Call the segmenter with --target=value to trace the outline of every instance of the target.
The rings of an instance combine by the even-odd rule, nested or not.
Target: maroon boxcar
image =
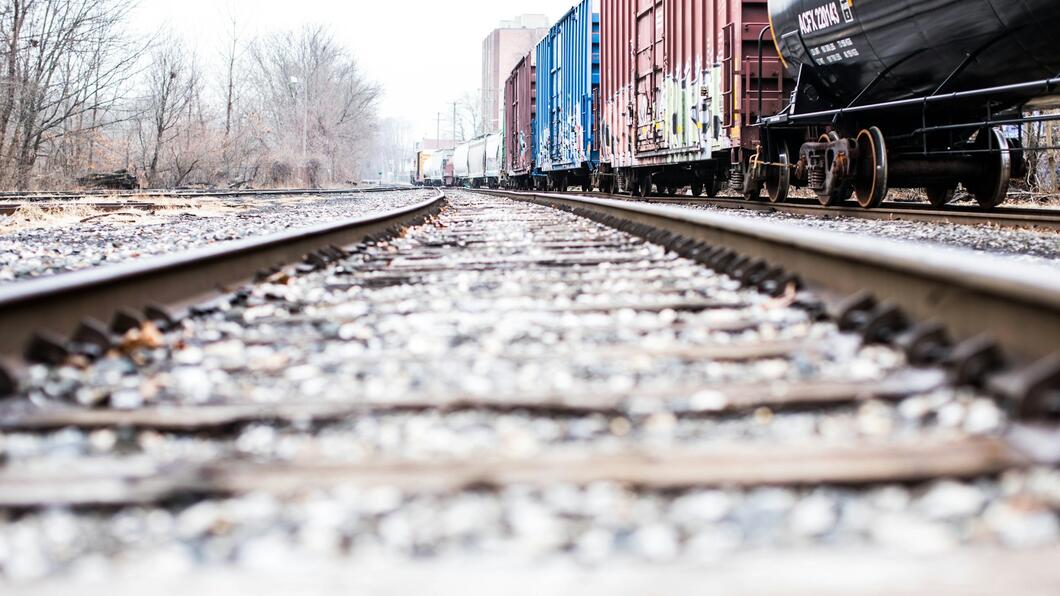
[[[517,63],[506,81],[504,94],[505,110],[504,137],[504,169],[507,175],[507,185],[514,188],[528,188],[532,186],[535,167],[533,148],[533,125],[536,111],[535,52],[531,52]]]
[[[770,115],[784,107],[786,75],[768,30],[767,0],[601,0],[601,66],[602,70],[600,126],[603,147],[600,183],[601,188],[649,194],[653,185],[672,194],[681,186],[691,186],[693,194],[716,193],[721,183],[729,177],[732,162],[741,163],[754,151],[758,131],[744,126],[758,119],[759,39],[763,41],[762,113]]]

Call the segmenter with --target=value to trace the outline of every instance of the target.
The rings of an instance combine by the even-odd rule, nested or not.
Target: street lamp
[[[296,76],[291,75],[289,79],[290,85],[293,87],[302,86],[303,94],[303,124],[302,147],[302,153],[303,161],[305,161],[307,154],[308,120],[308,84],[302,84],[302,81]]]

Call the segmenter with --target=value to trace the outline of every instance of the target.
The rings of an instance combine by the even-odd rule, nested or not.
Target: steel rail
[[[793,272],[823,295],[837,298],[867,291],[881,301],[896,305],[915,320],[940,322],[958,341],[987,334],[1020,359],[1046,359],[1060,350],[1060,280],[1051,269],[992,256],[948,251],[928,251],[893,241],[845,235],[836,232],[813,230],[775,222],[755,221],[729,215],[664,206],[562,194],[489,191],[493,194],[575,211],[583,215],[609,217],[628,224],[638,224],[717,247],[725,247],[745,257],[764,260],[771,266]]]
[[[109,212],[130,210],[137,211],[152,211],[173,208],[188,208],[192,205],[177,203],[127,202],[87,202],[83,203],[63,202],[38,202],[34,201],[27,203],[0,203],[0,215],[14,215],[21,209],[29,205],[46,210],[59,210],[74,207],[82,207],[98,211]]]
[[[357,194],[400,191],[415,188],[411,186],[380,186],[378,187],[360,187],[317,189],[167,189],[131,190],[109,190],[91,189],[76,191],[38,191],[34,192],[8,191],[0,192],[0,198],[9,201],[37,201],[75,199],[90,197],[135,197],[154,198],[177,197],[235,197],[258,196],[316,195]]]
[[[295,262],[311,252],[332,245],[347,246],[437,212],[445,200],[445,193],[440,191],[436,197],[385,213],[371,215],[259,237],[223,243],[194,250],[100,268],[95,268],[10,284],[0,289],[0,355],[19,356],[34,334],[45,332],[67,337],[88,317],[107,322],[116,312],[126,309],[140,311],[148,306],[182,304],[197,301],[213,292],[251,278],[255,273],[282,264]]]

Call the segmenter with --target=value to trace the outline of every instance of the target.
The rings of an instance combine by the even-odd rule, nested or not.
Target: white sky
[[[423,136],[434,137],[436,113],[443,112],[443,130],[453,102],[469,91],[477,93],[481,79],[481,45],[483,40],[502,20],[526,13],[546,14],[553,22],[566,12],[576,0],[465,0],[457,2],[441,0],[175,0],[141,0],[133,21],[143,32],[168,31],[186,39],[206,65],[218,57],[225,36],[227,12],[232,9],[245,24],[249,35],[298,28],[305,24],[324,23],[356,56],[363,71],[386,88],[381,116],[407,118]]]

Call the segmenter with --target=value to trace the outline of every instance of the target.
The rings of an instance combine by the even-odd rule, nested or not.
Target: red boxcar
[[[506,81],[504,95],[505,108],[504,145],[504,169],[507,175],[508,185],[517,188],[531,188],[535,166],[532,147],[534,135],[533,126],[536,110],[535,53],[533,49],[529,54],[519,61]]]
[[[762,113],[770,116],[784,106],[786,75],[768,30],[767,0],[601,0],[601,65],[602,69],[600,131],[603,142],[600,186],[647,194],[653,185],[674,193],[678,187],[691,186],[693,194],[716,193],[721,183],[729,177],[730,164],[747,159],[757,140],[757,131],[744,126],[758,118],[758,63],[760,34],[763,41]]]

